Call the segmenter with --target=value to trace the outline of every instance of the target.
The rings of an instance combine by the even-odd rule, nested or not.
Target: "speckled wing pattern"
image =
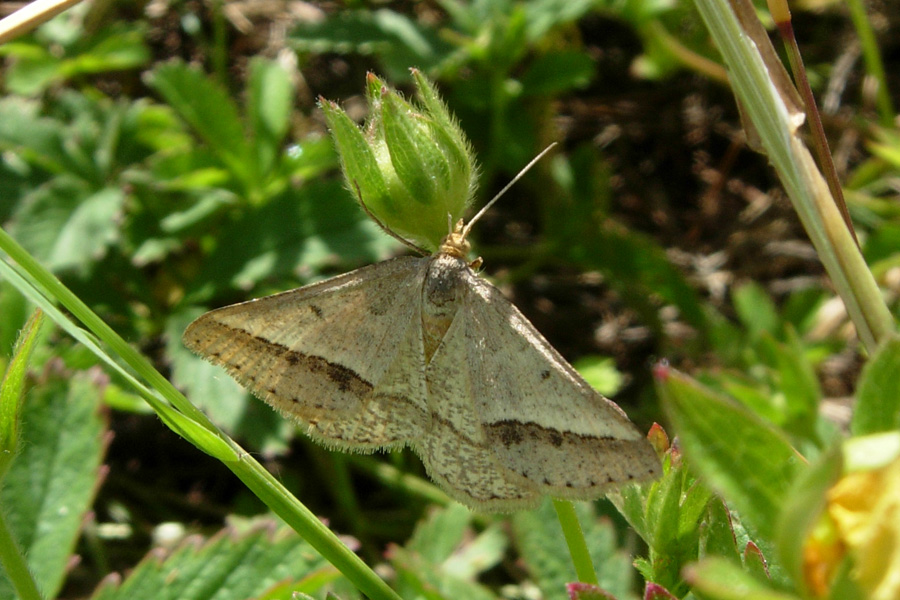
[[[449,271],[444,278],[456,281],[458,310],[425,370],[432,430],[422,440],[419,452],[431,476],[462,503],[483,511],[508,511],[534,506],[544,495],[572,499],[595,499],[619,484],[652,478],[660,472],[659,460],[651,445],[616,405],[595,391],[555,350],[532,325],[495,287],[475,274],[462,260],[435,258],[424,283],[423,312],[427,314],[430,282],[441,278],[435,271]]]
[[[423,435],[428,418],[425,394],[424,367],[419,320],[422,280],[429,259],[404,257],[365,267],[344,275],[294,290],[210,311],[189,325],[183,336],[184,345],[212,363],[224,366],[230,375],[285,416],[307,427],[310,436],[333,448],[366,451],[401,446]]]
[[[594,499],[618,484],[648,479],[659,473],[659,460],[649,443],[617,406],[593,390],[498,290],[475,274],[463,259],[441,253],[428,258],[400,258],[359,269],[345,275],[280,294],[211,311],[193,322],[184,333],[184,344],[209,361],[224,366],[232,376],[286,416],[307,427],[311,437],[331,447],[359,452],[408,445],[421,457],[430,476],[454,498],[472,508],[484,511],[507,511],[534,506],[543,495],[574,499]]]

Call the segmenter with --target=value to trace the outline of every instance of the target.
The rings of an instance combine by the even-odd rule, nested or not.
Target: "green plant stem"
[[[85,304],[31,256],[0,227],[0,248],[25,270],[44,291],[42,295],[54,299],[68,309],[76,319],[110,347],[113,351],[154,389],[159,391],[172,405],[185,416],[213,433],[218,433],[218,429],[203,412],[196,408],[161,375],[139,352],[134,349]]]
[[[84,545],[86,549],[85,553],[89,556],[90,563],[94,565],[94,573],[101,577],[109,573],[113,570],[110,564],[109,558],[105,544],[98,534],[98,525],[95,519],[91,519],[91,522],[87,523],[83,529],[83,533]],[[154,499],[155,503],[159,501],[159,496],[155,494]],[[156,487],[153,491],[157,491]]]
[[[878,83],[876,94],[876,105],[879,115],[880,126],[888,128],[893,127],[895,111],[891,100],[883,63],[873,31],[865,10],[862,0],[846,0],[847,7],[861,43],[864,59],[869,73]]]
[[[399,600],[399,596],[310,511],[248,453],[215,426],[200,410],[195,407],[139,353],[132,348],[79,299],[0,228],[0,249],[8,254],[32,279],[34,284],[0,260],[0,273],[6,273],[11,283],[46,312],[48,316],[127,379],[149,403],[167,426],[203,451],[219,459],[246,484],[249,489],[286,522],[364,593],[374,600]],[[60,303],[152,387],[148,388],[106,353],[88,336],[69,321],[57,308],[52,299]]]
[[[799,47],[792,27],[792,23],[789,19],[777,23],[779,31],[788,51],[788,58],[797,88],[803,100],[806,110],[806,114],[812,133],[813,146],[817,156],[819,166],[824,172],[825,178],[833,198],[855,242],[859,244],[845,200],[840,182],[833,160],[818,108],[808,80]]]
[[[598,580],[580,524],[572,502],[564,500],[553,499],[554,505],[575,569],[579,582],[598,585]]]
[[[357,536],[361,535],[365,528],[365,520],[361,512],[359,503],[349,471],[347,455],[343,453],[330,453],[317,444],[311,444],[315,447],[316,461],[320,473],[327,482],[332,497],[343,512],[353,531],[357,531]],[[363,543],[367,540],[359,540]]]
[[[351,454],[346,457],[354,466],[383,484],[403,492],[415,495],[430,503],[445,507],[450,501],[446,494],[436,486],[426,480],[404,472],[391,465],[384,462],[373,460],[370,456]]]
[[[26,561],[7,526],[5,518],[2,511],[0,511],[0,560],[20,599],[21,600],[42,600],[37,584],[27,566]]]
[[[210,9],[212,13],[213,35],[211,53],[212,65],[212,69],[219,83],[227,89],[228,82],[227,63],[228,60],[226,42],[227,33],[226,26],[226,20],[224,12],[224,4],[222,0],[214,0],[211,4]]]
[[[842,298],[862,343],[870,353],[874,353],[880,342],[895,332],[896,326],[879,288],[846,226],[822,176],[796,131],[801,122],[800,107],[795,107],[787,90],[792,87],[750,3],[745,0],[695,0],[695,4],[728,65],[732,87],[781,181],[836,289]],[[734,13],[740,10],[741,19]]]
[[[655,38],[657,42],[667,49],[676,59],[689,68],[702,75],[723,84],[728,85],[728,76],[722,65],[692,51],[681,43],[665,29],[662,23],[657,20],[651,20],[646,27],[647,34]]]

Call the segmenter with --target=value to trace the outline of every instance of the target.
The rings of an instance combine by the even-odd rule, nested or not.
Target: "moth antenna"
[[[498,200],[516,183],[542,158],[558,143],[553,142],[534,158],[486,204],[469,221],[461,231],[462,238],[465,239],[473,226],[494,203]]]
[[[362,208],[368,217],[372,219],[381,230],[387,234],[421,255],[426,256],[430,253],[423,248],[404,238],[382,223],[380,219],[370,211],[364,200],[358,183],[354,179],[353,183],[357,193],[358,200]]]

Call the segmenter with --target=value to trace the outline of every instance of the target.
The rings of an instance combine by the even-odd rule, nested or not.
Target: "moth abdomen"
[[[465,275],[468,267],[462,259],[446,254],[438,253],[429,262],[422,285],[422,305],[421,309],[422,331],[426,362],[430,362],[463,304],[464,296],[468,290]]]

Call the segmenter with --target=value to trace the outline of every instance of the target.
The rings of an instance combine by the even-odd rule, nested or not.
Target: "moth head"
[[[441,242],[439,251],[444,254],[448,254],[460,259],[465,260],[471,248],[470,243],[466,239],[469,229],[465,227],[462,218],[456,224],[453,229]]]
[[[556,145],[555,141],[535,157],[499,192],[486,204],[476,214],[466,225],[463,220],[459,219],[448,235],[442,240],[439,249],[440,253],[447,254],[465,260],[471,247],[466,238],[474,225],[494,203],[498,201],[508,189],[520,179],[530,168]],[[469,264],[472,269],[480,267],[483,259],[479,258]],[[452,216],[448,213],[448,220],[452,223]]]

